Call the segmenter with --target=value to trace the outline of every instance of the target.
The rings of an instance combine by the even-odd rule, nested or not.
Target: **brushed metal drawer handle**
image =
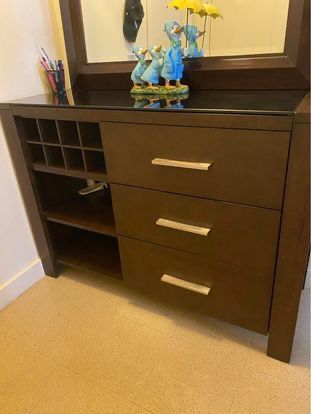
[[[169,275],[165,274],[161,277],[161,281],[168,284],[183,288],[184,289],[196,292],[207,296],[210,292],[211,288],[180,279]]]
[[[183,168],[187,169],[202,170],[207,171],[210,167],[212,165],[211,163],[191,162],[174,160],[158,158],[155,158],[150,162],[154,165],[172,167]]]
[[[182,231],[196,234],[201,235],[206,237],[210,231],[212,229],[187,224],[169,220],[161,218],[159,218],[156,222],[157,225]]]

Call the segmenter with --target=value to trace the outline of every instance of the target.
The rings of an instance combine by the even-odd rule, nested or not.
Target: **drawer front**
[[[273,276],[275,261],[280,217],[280,213],[276,211],[209,200],[205,199],[160,192],[113,184],[111,187],[112,191],[114,211],[118,234],[156,243],[197,254],[213,260],[228,262],[261,273],[267,273]]]
[[[102,136],[106,159],[108,174],[112,182],[208,198],[276,209],[281,209],[289,143],[289,132],[277,132],[222,129],[152,125],[121,124],[106,122],[101,124]]]
[[[119,243],[124,280],[127,286],[166,302],[180,307],[184,307],[236,324],[263,334],[267,333],[272,289],[272,278],[254,273],[244,271],[238,267],[229,264],[208,260],[198,256],[172,249],[120,236]]]

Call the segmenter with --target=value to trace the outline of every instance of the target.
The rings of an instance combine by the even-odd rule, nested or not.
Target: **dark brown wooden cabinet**
[[[123,280],[126,285],[161,300],[225,320],[269,336],[268,354],[283,361],[289,361],[300,295],[303,284],[309,250],[309,108],[304,91],[292,91],[282,97],[280,91],[259,97],[257,92],[230,93],[227,108],[218,109],[212,106],[213,100],[206,101],[206,92],[201,91],[202,108],[198,106],[198,92],[185,108],[150,110],[131,108],[124,94],[122,99],[115,93],[113,105],[99,104],[99,95],[104,101],[108,99],[104,92],[81,98],[81,94],[76,95],[76,102],[62,106],[46,101],[47,97],[39,97],[0,106],[1,116],[35,239],[46,273],[52,277],[59,274],[61,264],[94,271]],[[91,183],[106,183],[104,190],[81,196],[81,190]],[[252,97],[257,99],[255,107],[249,107]]]

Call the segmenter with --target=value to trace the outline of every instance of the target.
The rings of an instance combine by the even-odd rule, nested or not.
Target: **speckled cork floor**
[[[76,271],[66,271],[60,278],[54,279],[46,277],[0,313],[0,413],[63,414],[93,413],[114,414],[141,414],[145,413],[164,414],[188,414],[192,413],[213,414],[308,414],[310,389],[310,292],[307,288],[303,293],[291,365],[268,358],[265,354],[266,342],[265,337],[211,318],[206,318],[160,306],[128,291],[116,281]]]

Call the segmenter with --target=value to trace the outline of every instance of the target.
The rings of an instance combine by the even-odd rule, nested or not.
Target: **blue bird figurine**
[[[204,52],[203,50],[198,48],[198,44],[197,42],[198,38],[202,36],[205,32],[200,32],[196,26],[194,25],[184,25],[183,27],[184,33],[188,42],[188,47],[184,49],[184,55],[185,57],[194,58],[202,57],[204,56]]]
[[[159,88],[158,84],[159,84],[161,72],[163,65],[164,51],[163,53],[162,46],[154,46],[149,49],[149,53],[152,58],[152,62],[151,63],[141,77],[142,80],[148,83],[148,89],[157,89]]]
[[[133,71],[131,75],[131,81],[132,79],[134,85],[133,89],[135,89],[141,87],[144,83],[144,82],[141,77],[146,70],[147,68],[146,56],[147,50],[140,46],[138,46],[133,49],[133,53],[134,53],[138,60],[138,62]]]
[[[170,81],[176,81],[176,87],[178,88],[182,86],[180,82],[183,75],[183,70],[184,66],[182,60],[181,35],[183,31],[183,27],[176,22],[167,22],[164,29],[171,43],[165,54],[163,67],[161,75],[165,80],[165,85],[167,89],[175,87],[170,85]]]

